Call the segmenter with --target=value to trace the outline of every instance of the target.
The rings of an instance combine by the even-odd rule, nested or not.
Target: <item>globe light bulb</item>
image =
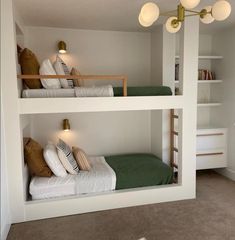
[[[141,13],[140,12],[139,17],[138,19],[140,24],[144,27],[149,27],[154,23],[152,22],[145,22],[142,17]]]
[[[214,22],[215,19],[213,18],[211,13],[212,7],[213,6],[206,6],[206,8],[205,6],[201,12],[205,10],[206,10],[207,14],[205,15],[200,16],[200,21],[205,24],[209,24],[213,22]]]
[[[231,6],[229,2],[224,0],[219,0],[221,1],[218,1],[213,5],[212,10],[212,15],[214,19],[218,21],[222,21],[226,19],[230,16],[231,12]]]
[[[177,17],[172,17],[168,18],[168,19],[165,26],[166,26],[166,28],[169,33],[174,33],[178,32],[181,28],[181,21],[180,23],[177,19]]]
[[[140,13],[142,20],[146,23],[154,22],[158,19],[160,12],[159,8],[158,7],[155,3],[149,2],[145,4],[144,4],[142,8],[141,9],[141,13]]]
[[[180,0],[180,1],[184,8],[188,9],[192,9],[196,7],[200,2],[200,0]]]

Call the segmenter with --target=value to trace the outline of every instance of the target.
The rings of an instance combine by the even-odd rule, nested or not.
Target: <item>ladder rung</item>
[[[173,167],[178,169],[178,165],[174,163],[172,165]]]
[[[178,149],[174,147],[173,150],[174,151],[178,153]]]

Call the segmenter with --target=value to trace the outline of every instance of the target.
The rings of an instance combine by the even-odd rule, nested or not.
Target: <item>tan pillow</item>
[[[78,148],[79,147],[72,147],[72,149],[75,159],[76,160],[78,165],[79,165],[80,170],[89,171],[91,168],[88,158],[86,154],[83,150]]]
[[[84,86],[84,80],[82,79],[74,79],[73,82],[75,87],[79,87]],[[73,67],[70,74],[73,75],[81,75],[78,69],[74,68]]]
[[[50,177],[52,176],[52,172],[45,162],[43,155],[43,150],[39,143],[38,143],[32,139],[29,139],[24,148],[24,154],[25,160],[28,166],[31,175],[35,176],[46,177]]]
[[[19,62],[21,66],[22,74],[27,75],[39,75],[39,70],[40,66],[36,57],[33,52],[26,48],[25,48],[20,55]],[[41,82],[40,79],[24,79],[24,82],[27,87],[31,89],[37,89],[42,88]]]

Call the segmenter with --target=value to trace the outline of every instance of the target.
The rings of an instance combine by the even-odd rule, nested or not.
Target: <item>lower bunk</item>
[[[173,184],[173,172],[172,168],[162,162],[159,158],[152,154],[127,154],[123,155],[119,155],[102,157],[89,157],[91,168],[89,171],[81,171],[76,175],[69,174],[65,177],[58,177],[54,176],[50,177],[40,177],[36,176],[31,179],[29,189],[32,200],[38,200],[70,196],[100,193],[111,192],[109,191],[128,189],[146,187],[169,184]]]

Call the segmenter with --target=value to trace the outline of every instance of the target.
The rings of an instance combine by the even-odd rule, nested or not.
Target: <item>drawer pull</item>
[[[225,153],[221,152],[216,152],[218,153],[208,153],[196,154],[197,157],[204,156],[211,156],[218,155],[222,155]]]
[[[201,137],[214,136],[222,136],[225,134],[223,133],[216,133],[212,134],[197,134],[197,137]]]

